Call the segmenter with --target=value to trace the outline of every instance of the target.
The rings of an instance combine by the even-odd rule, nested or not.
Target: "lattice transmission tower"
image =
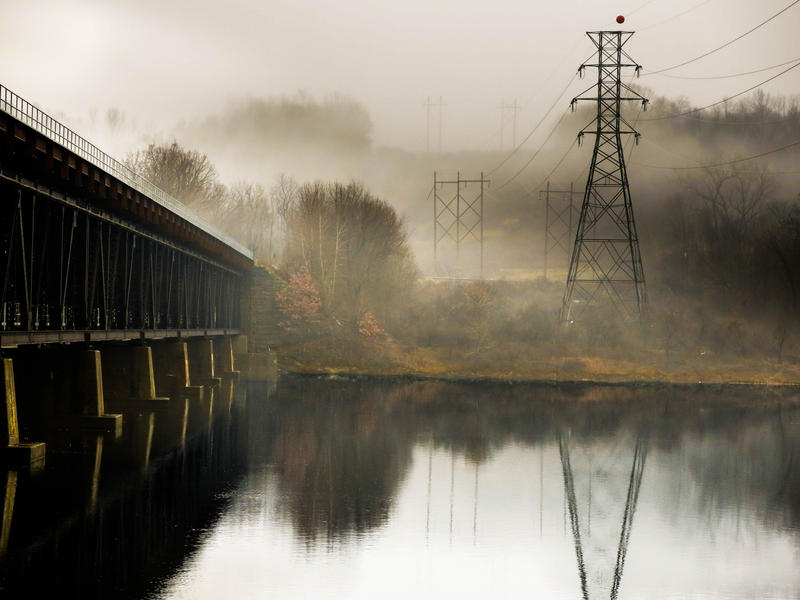
[[[570,258],[572,237],[574,232],[574,196],[579,193],[572,188],[574,184],[570,183],[569,189],[553,189],[548,179],[545,190],[539,190],[539,200],[545,207],[544,255],[543,276],[546,281],[548,274],[548,267],[552,266],[552,259],[554,254],[560,266]],[[564,260],[558,260],[562,256]]]
[[[479,275],[483,277],[484,263],[484,229],[483,222],[484,192],[490,181],[481,174],[480,179],[462,179],[459,172],[456,180],[440,180],[434,171],[433,195],[434,253],[434,268],[437,275],[449,272],[461,276],[465,263],[466,242],[477,242],[478,258],[473,252],[467,257],[472,264],[476,257],[479,264]]]
[[[585,63],[578,69],[581,76],[586,68],[597,68],[597,82],[571,101],[573,110],[578,101],[591,100],[597,104],[597,115],[578,135],[579,143],[584,134],[595,134],[595,144],[576,233],[560,317],[564,321],[573,321],[587,304],[607,302],[628,318],[641,316],[647,300],[644,275],[623,152],[622,135],[634,135],[637,140],[640,135],[620,113],[623,101],[639,101],[645,110],[648,101],[622,81],[623,69],[634,68],[637,75],[642,68],[622,49],[634,32],[616,31],[597,31],[586,33],[597,48],[596,62]],[[595,96],[584,96],[594,90]]]

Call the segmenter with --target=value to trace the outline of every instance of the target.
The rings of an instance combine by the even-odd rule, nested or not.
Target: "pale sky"
[[[0,43],[0,83],[51,112],[61,112],[77,118],[115,106],[153,129],[168,127],[180,119],[212,113],[236,98],[292,95],[302,89],[319,99],[334,93],[344,93],[362,102],[373,116],[375,144],[415,150],[425,149],[425,99],[444,97],[444,150],[497,148],[500,140],[500,102],[516,100],[526,105],[518,120],[518,140],[531,129],[593,48],[584,31],[617,28],[616,14],[628,15],[624,28],[637,31],[626,50],[647,69],[658,69],[690,59],[732,39],[789,4],[789,0],[620,0],[564,0],[548,3],[532,0],[393,0],[233,0],[225,3],[206,0],[46,0],[0,0],[4,6]],[[800,3],[761,29],[715,55],[670,73],[691,76],[723,75],[761,68],[800,57]],[[736,93],[776,73],[779,69],[743,77],[706,81],[674,79],[656,75],[640,80],[660,94],[688,96],[694,104],[706,104]],[[800,67],[764,87],[766,92],[800,94]],[[576,80],[564,98],[564,108],[572,96],[591,83]],[[510,125],[505,130],[506,147],[512,136]]]

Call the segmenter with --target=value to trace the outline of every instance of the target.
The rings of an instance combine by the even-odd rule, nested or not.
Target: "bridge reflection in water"
[[[28,591],[61,590],[60,596],[101,597],[208,598],[226,597],[427,598],[547,597],[552,598],[796,597],[799,592],[797,547],[800,530],[800,414],[791,397],[779,394],[583,388],[564,390],[518,386],[475,386],[433,383],[375,384],[286,379],[274,390],[248,390],[246,401],[233,401],[230,418],[218,419],[208,432],[175,447],[156,417],[136,419],[122,440],[70,437],[50,451],[47,472],[37,475],[5,474],[5,506],[2,532],[3,588]]]

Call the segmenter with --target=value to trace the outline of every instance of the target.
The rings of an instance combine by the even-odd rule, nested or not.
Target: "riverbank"
[[[471,354],[425,348],[411,348],[389,343],[361,345],[315,341],[278,349],[280,367],[283,371],[300,375],[369,379],[434,380],[440,381],[530,383],[557,385],[580,384],[649,386],[656,385],[767,386],[800,387],[800,365],[757,357],[741,358],[703,354],[696,356],[674,355],[666,357],[654,352],[643,352],[635,359],[611,355],[589,356],[558,355],[553,348],[511,347],[502,352]]]

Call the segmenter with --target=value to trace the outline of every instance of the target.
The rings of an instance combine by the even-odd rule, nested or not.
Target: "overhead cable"
[[[650,29],[661,25],[676,19],[697,9],[712,1],[713,0],[704,0],[696,5],[682,12],[665,19],[638,29],[638,31],[642,31]]]
[[[500,185],[495,188],[495,191],[498,191],[506,186],[518,177],[538,156],[544,147],[557,130],[559,126],[569,111],[567,110],[561,116],[546,138],[536,151],[522,167],[508,179]]]
[[[631,16],[642,9],[651,4],[656,0],[647,0],[642,4],[638,6],[638,7],[627,12],[627,16]]]
[[[544,89],[557,73],[561,72],[561,67],[572,55],[582,40],[579,38],[572,46],[568,52],[564,54],[561,60],[544,81],[539,84],[538,89]],[[501,132],[511,119],[501,118],[501,128],[496,130],[492,133],[484,138],[479,147],[482,147]],[[528,106],[538,95],[538,91],[526,99],[519,108],[520,112],[524,111]]]
[[[712,80],[732,78],[763,72],[800,61],[800,57],[778,64],[751,71],[737,73],[733,74],[714,76],[684,76],[661,73],[646,73],[642,75],[643,77],[649,75],[658,74],[664,77],[689,80]]]
[[[535,126],[521,142],[497,165],[487,173],[491,175],[500,168],[518,152],[527,141],[531,138],[557,105],[577,76],[577,72],[571,78],[567,84],[559,94],[553,103]]]
[[[695,62],[712,54],[738,41],[776,18],[799,3],[800,0],[794,0],[781,10],[760,23],[751,29],[724,44],[696,57],[675,65],[657,70],[647,72],[650,74],[662,73]]]
[[[715,168],[745,162],[783,151],[796,146],[800,146],[800,140],[799,140],[784,146],[748,157],[718,163],[694,166],[686,167],[680,167],[653,165],[645,163],[635,163],[638,165],[650,168],[664,170],[691,170],[696,169]]]
[[[705,106],[680,113],[666,113],[666,116],[643,119],[643,121],[655,121],[681,117],[699,112],[730,101],[735,98],[743,95],[758,88],[767,83],[781,76],[795,68],[800,66],[800,62],[797,62],[790,67],[771,77],[753,86],[717,102]]]

